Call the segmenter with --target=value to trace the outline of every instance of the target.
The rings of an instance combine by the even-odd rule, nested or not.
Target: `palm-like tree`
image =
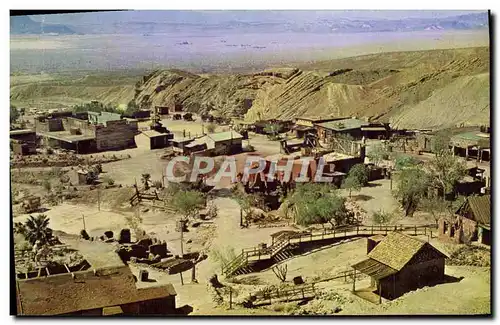
[[[144,189],[146,190],[149,190],[149,184],[151,176],[149,173],[144,173],[146,174],[142,174],[141,180],[144,185]]]
[[[28,241],[33,245],[37,241],[39,241],[41,245],[47,244],[52,237],[52,229],[48,227],[48,225],[50,220],[45,214],[41,214],[35,217],[30,215],[28,219],[25,223],[25,231],[24,235],[27,241]]]

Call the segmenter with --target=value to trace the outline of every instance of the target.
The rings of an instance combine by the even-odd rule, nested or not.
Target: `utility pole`
[[[98,187],[97,190],[97,195],[98,207],[98,211],[100,211],[100,187]]]
[[[183,237],[184,227],[184,223],[182,219],[181,218],[180,226],[181,230],[180,228],[181,234],[180,238],[181,250],[181,257],[183,257]]]
[[[243,227],[243,212],[241,206],[240,209],[240,227]]]

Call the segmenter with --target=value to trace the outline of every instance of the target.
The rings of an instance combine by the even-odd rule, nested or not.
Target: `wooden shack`
[[[358,271],[371,277],[371,283],[370,287],[362,290],[364,293],[369,292],[372,296],[376,296],[381,303],[382,298],[391,300],[397,298],[410,291],[426,286],[434,285],[443,282],[444,278],[445,261],[446,255],[441,252],[427,242],[418,239],[398,232],[391,232],[373,248],[368,254],[368,258],[352,266],[356,273]],[[353,291],[356,295],[355,281],[353,284]]]
[[[457,211],[454,219],[443,217],[438,222],[438,236],[440,240],[461,244],[463,243],[468,244],[475,241],[487,245],[491,245],[491,195],[485,195],[483,196],[476,196],[468,197],[466,201],[461,205]]]

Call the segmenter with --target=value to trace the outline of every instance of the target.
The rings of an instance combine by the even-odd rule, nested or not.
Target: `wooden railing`
[[[339,239],[360,236],[369,236],[379,234],[387,235],[390,232],[396,231],[411,235],[428,235],[432,229],[436,229],[436,224],[430,225],[394,225],[390,226],[378,225],[364,226],[364,225],[341,227],[342,228],[326,229],[305,233],[293,234],[282,237],[273,243],[273,245],[266,247],[255,247],[243,249],[241,254],[227,264],[223,266],[222,273],[229,276],[239,268],[247,264],[250,257],[257,257],[257,260],[265,259],[269,259],[276,255],[289,245],[337,238]]]
[[[254,305],[258,305],[260,304],[267,303],[271,304],[274,300],[275,302],[282,301],[287,301],[300,300],[308,298],[313,298],[316,294],[315,285],[313,283],[286,289],[277,289],[258,292],[258,293],[254,295],[255,299],[253,302]]]

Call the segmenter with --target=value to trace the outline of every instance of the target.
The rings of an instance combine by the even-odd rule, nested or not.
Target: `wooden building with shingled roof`
[[[359,292],[368,293],[372,298],[376,296],[381,303],[381,297],[392,300],[410,291],[426,286],[434,285],[442,282],[445,276],[444,272],[446,255],[441,252],[427,242],[418,239],[398,232],[393,232],[388,234],[385,238],[376,242],[374,247],[367,254],[367,259],[352,265],[353,269],[371,277],[371,283],[369,288],[359,290]],[[353,292],[357,294],[354,280],[353,287]],[[374,243],[370,243],[372,248]]]
[[[485,195],[483,196],[474,196],[468,197],[464,203],[460,206],[456,212],[456,217],[454,221],[444,217],[438,221],[438,237],[442,240],[459,244],[463,243],[468,244],[475,241],[487,245],[491,245],[491,196]]]

